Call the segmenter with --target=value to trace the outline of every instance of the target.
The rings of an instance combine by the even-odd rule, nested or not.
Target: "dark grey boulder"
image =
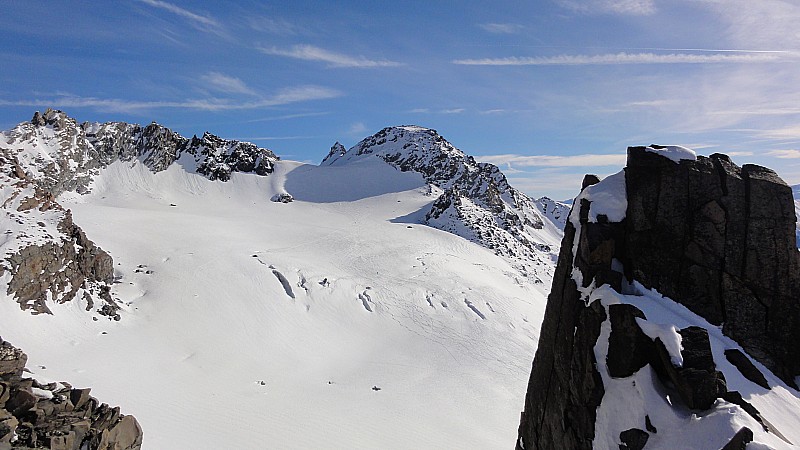
[[[612,377],[621,378],[630,376],[650,362],[656,351],[653,341],[644,333],[636,322],[636,318],[646,319],[645,315],[636,306],[625,304],[615,304],[608,307],[611,327],[608,352],[606,361],[609,373]]]
[[[636,428],[632,428],[621,432],[619,437],[621,442],[619,446],[619,450],[640,450],[644,449],[650,435],[645,431]]]

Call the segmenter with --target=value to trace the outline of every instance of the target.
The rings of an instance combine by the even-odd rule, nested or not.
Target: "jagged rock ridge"
[[[602,181],[588,177],[567,223],[522,414],[517,449],[738,448],[753,440],[779,448],[792,445],[787,437],[799,424],[788,424],[780,414],[799,407],[797,394],[784,399],[769,389],[777,385],[790,390],[798,373],[798,340],[800,256],[794,244],[794,215],[790,189],[771,170],[756,166],[736,167],[725,155],[665,157],[660,146],[629,148],[626,170]],[[769,421],[777,418],[784,424],[779,430]],[[765,365],[760,370],[751,357]]]
[[[38,313],[49,313],[48,301],[62,303],[78,298],[84,300],[87,309],[119,320],[119,306],[110,293],[110,284],[113,280],[113,261],[107,253],[95,245],[72,220],[71,214],[54,199],[66,191],[85,193],[90,190],[93,178],[105,167],[117,160],[139,162],[155,172],[164,170],[174,163],[182,164],[212,180],[228,181],[232,172],[251,172],[262,176],[271,173],[278,158],[274,153],[250,143],[222,139],[209,133],[187,139],[171,130],[155,123],[144,126],[119,122],[95,123],[80,123],[60,111],[49,109],[44,114],[36,112],[31,120],[0,134],[0,206],[3,210],[6,240],[2,247],[4,254],[0,266],[0,274],[7,273],[11,275],[7,292],[15,297],[21,308]]]
[[[65,191],[85,192],[89,189],[92,177],[101,169],[117,160],[128,161],[138,160],[155,172],[164,170],[177,161],[184,164],[191,164],[196,171],[212,180],[229,180],[231,172],[251,172],[266,176],[273,171],[274,164],[279,158],[272,152],[250,143],[223,139],[207,132],[200,137],[186,138],[175,132],[154,122],[146,126],[121,122],[93,123],[80,123],[60,111],[49,109],[44,114],[36,113],[30,122],[24,123],[5,133],[0,145],[16,157],[23,171],[31,178],[37,181],[41,188],[56,196]]]
[[[536,238],[538,234],[548,232],[537,203],[509,185],[507,179],[497,167],[488,163],[480,163],[451,144],[434,130],[416,126],[399,126],[386,128],[363,140],[347,151],[337,142],[321,163],[329,165],[345,164],[360,157],[373,155],[402,170],[420,173],[429,184],[435,188],[438,197],[425,217],[425,224],[454,233],[485,246],[506,257],[526,274],[548,278],[552,272],[549,255],[556,250]],[[550,210],[558,217],[560,208],[553,204]]]
[[[42,383],[23,376],[28,355],[0,338],[0,449],[14,449],[45,448],[61,450],[134,450],[141,448],[143,431],[134,417],[120,414],[119,407],[111,407],[89,395],[90,388],[78,389],[65,382],[53,383]]]

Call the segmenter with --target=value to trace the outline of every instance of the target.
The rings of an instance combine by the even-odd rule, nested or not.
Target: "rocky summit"
[[[527,392],[516,445],[518,449],[743,448],[751,440],[778,449],[793,443],[786,435],[794,431],[791,425],[780,427],[780,411],[798,410],[798,396],[782,394],[794,391],[800,370],[800,255],[795,244],[795,215],[791,189],[772,170],[754,165],[736,166],[726,155],[696,156],[685,149],[656,146],[629,148],[625,171],[601,180],[588,175],[567,222]]]
[[[425,213],[423,222],[427,225],[456,234],[491,249],[508,260],[525,274],[539,280],[549,280],[552,275],[552,261],[557,250],[544,243],[543,235],[551,236],[559,234],[560,219],[567,207],[546,197],[535,201],[511,186],[504,175],[494,164],[479,162],[451,144],[434,130],[413,125],[388,127],[361,141],[347,151],[338,141],[322,161],[322,165],[341,165],[366,157],[378,157],[400,170],[420,173],[438,198]],[[546,214],[549,220],[544,221],[541,214]]]

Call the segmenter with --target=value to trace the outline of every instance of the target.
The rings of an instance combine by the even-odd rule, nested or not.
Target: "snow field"
[[[118,282],[112,292],[125,304],[121,322],[91,321],[80,301],[53,306],[54,316],[31,317],[8,298],[0,304],[6,322],[2,337],[25,350],[36,376],[92,387],[95,396],[138,418],[145,432],[144,448],[505,448],[514,440],[549,285],[533,284],[491,251],[445,232],[419,225],[412,220],[434,200],[418,174],[402,173],[379,161],[344,167],[317,167],[282,161],[268,178],[236,173],[229,183],[211,182],[176,165],[155,175],[140,164],[115,162],[95,181],[92,194],[60,198],[89,237],[114,257]],[[269,202],[270,196],[285,191],[297,199],[289,204]]]

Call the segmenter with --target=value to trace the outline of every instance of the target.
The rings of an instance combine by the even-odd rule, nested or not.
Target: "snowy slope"
[[[503,448],[513,441],[549,283],[538,283],[496,252],[451,233],[417,224],[437,198],[425,177],[413,171],[399,171],[377,158],[319,166],[273,160],[269,176],[232,171],[226,183],[196,173],[197,152],[140,153],[130,159],[119,157],[98,165],[80,164],[75,168],[52,146],[60,140],[41,141],[37,130],[24,142],[15,134],[14,155],[29,155],[29,175],[45,161],[67,161],[41,176],[54,181],[48,186],[66,186],[63,170],[87,175],[83,196],[65,189],[57,199],[85,232],[114,258],[113,297],[119,301],[121,320],[90,320],[84,298],[49,306],[54,314],[34,316],[21,310],[10,295],[0,301],[0,334],[26,351],[37,379],[68,380],[75,386],[92,386],[93,394],[135,416],[145,430],[144,448]],[[290,204],[270,202],[272,196],[288,192],[296,199]],[[548,243],[559,242],[558,228],[550,224]],[[101,125],[84,127],[87,135],[100,135]]]
[[[431,187],[431,194],[437,198],[432,206],[420,212],[418,220],[427,225],[456,234],[491,249],[508,260],[523,273],[546,285],[550,284],[564,224],[554,217],[561,216],[564,212],[552,214],[552,210],[543,217],[542,211],[547,205],[535,202],[509,185],[507,179],[497,167],[491,164],[477,162],[447,141],[434,130],[417,126],[398,126],[385,128],[374,135],[366,138],[347,151],[337,142],[321,164],[339,167],[366,159],[378,158],[400,170],[420,173]]]

